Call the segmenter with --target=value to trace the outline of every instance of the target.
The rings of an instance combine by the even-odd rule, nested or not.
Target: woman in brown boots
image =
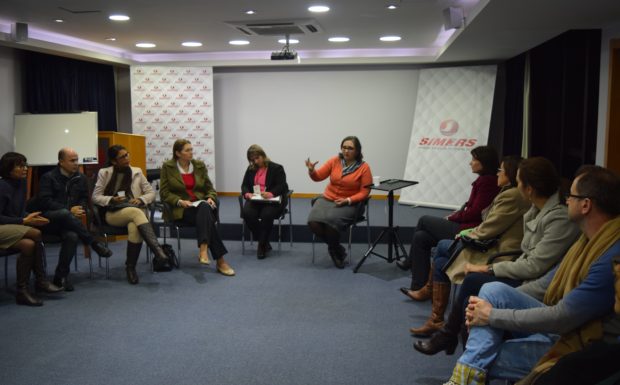
[[[108,161],[110,166],[99,170],[96,184],[93,193],[93,203],[105,208],[105,221],[113,226],[127,226],[128,234],[126,267],[127,279],[130,284],[136,284],[140,281],[135,268],[140,254],[143,240],[154,254],[154,265],[162,267],[168,265],[168,258],[159,244],[156,236],[147,216],[146,206],[154,200],[155,193],[140,168],[130,166],[129,152],[122,145],[114,145],[108,149]]]
[[[477,295],[483,284],[488,282],[499,281],[515,287],[526,281],[537,279],[561,261],[566,252],[580,234],[578,227],[568,219],[567,208],[559,194],[560,178],[551,161],[541,157],[534,157],[522,161],[517,172],[518,189],[523,198],[532,204],[523,217],[523,237],[520,248],[523,252],[515,261],[507,260],[496,262],[491,265],[476,263],[465,263],[463,268],[465,276],[451,307],[449,317],[443,326],[433,334],[429,340],[419,340],[414,345],[415,349],[425,354],[432,355],[445,350],[447,354],[453,354],[458,342],[458,337],[464,322],[464,309],[470,296]]]
[[[486,252],[478,251],[466,248],[461,251],[457,260],[451,264],[450,268],[461,267],[459,277],[450,277],[442,271],[450,257],[449,249],[454,240],[448,239],[439,242],[434,254],[432,267],[428,283],[424,286],[425,296],[432,296],[432,311],[431,315],[424,325],[418,328],[411,328],[410,332],[417,336],[428,336],[443,326],[444,315],[449,299],[451,280],[460,284],[464,275],[462,268],[466,261],[472,262],[485,263],[489,256],[499,252],[519,249],[523,234],[523,216],[530,206],[529,202],[518,192],[516,177],[518,168],[522,158],[515,156],[507,156],[502,159],[501,165],[497,173],[497,184],[501,189],[488,210],[483,222],[475,228],[462,231],[457,238],[463,235],[476,240],[486,241],[495,239],[496,241]]]
[[[32,306],[41,306],[44,302],[29,292],[29,283],[31,271],[35,274],[37,292],[54,293],[61,292],[62,288],[57,287],[47,280],[44,268],[41,240],[41,231],[31,226],[45,226],[49,221],[45,218],[40,216],[40,212],[35,212],[25,215],[26,180],[28,167],[26,158],[20,153],[10,152],[3,155],[0,161],[0,218],[0,249],[12,249],[17,250],[21,253],[16,262],[17,281],[16,304]]]

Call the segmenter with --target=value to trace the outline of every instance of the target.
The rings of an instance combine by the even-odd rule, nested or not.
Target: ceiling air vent
[[[287,19],[285,20],[273,20],[263,21],[241,22],[226,22],[226,24],[236,29],[246,35],[259,36],[274,36],[297,35],[308,35],[317,33],[323,31],[315,20],[311,19]]]

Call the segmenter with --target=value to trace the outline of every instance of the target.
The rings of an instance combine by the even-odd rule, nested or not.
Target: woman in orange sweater
[[[323,193],[315,202],[308,217],[308,225],[313,233],[327,244],[330,256],[336,267],[343,269],[346,255],[345,249],[340,243],[340,233],[355,217],[357,204],[365,200],[369,194],[370,189],[365,187],[372,183],[372,176],[370,168],[363,160],[362,147],[358,138],[354,136],[348,136],[341,141],[341,154],[330,159],[318,169],[314,169],[318,162],[311,162],[309,158],[305,161],[311,179],[315,181],[321,181],[329,177],[330,181]]]

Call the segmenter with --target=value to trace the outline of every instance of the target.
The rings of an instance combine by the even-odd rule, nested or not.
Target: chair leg
[[[242,251],[242,255],[246,254],[245,253],[245,222],[242,218],[241,229],[241,233]]]
[[[281,218],[279,218],[278,221],[278,252],[280,255],[281,251],[281,243],[282,233]]]
[[[315,243],[316,235],[313,234],[312,239],[312,264],[316,263],[315,262]]]
[[[177,226],[175,226],[176,233],[177,239],[177,256],[179,263],[179,267],[180,269],[181,261],[181,247],[180,228]]]
[[[292,212],[289,204],[289,211],[288,215],[289,219],[289,238],[290,246],[292,249],[293,245],[293,236],[292,217]]]
[[[5,290],[7,291],[9,290],[8,283],[8,260],[9,256],[5,256],[5,269],[4,273],[5,285]]]
[[[349,227],[349,231],[348,248],[349,260],[349,264],[351,264],[352,260],[352,255],[351,251],[352,243],[352,233],[354,226],[355,225],[350,225]]]

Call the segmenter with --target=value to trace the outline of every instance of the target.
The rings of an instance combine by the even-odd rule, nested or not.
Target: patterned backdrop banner
[[[147,169],[160,168],[164,161],[172,158],[172,146],[177,139],[184,138],[191,141],[194,151],[194,158],[204,161],[208,169],[210,178],[215,185],[214,127],[213,118],[213,72],[211,67],[170,67],[148,66],[131,66],[131,89],[133,133],[146,136]]]
[[[471,189],[471,184],[476,177],[471,171],[469,164],[471,157],[470,152],[473,148],[487,143],[496,75],[496,66],[477,66],[471,67],[428,69],[421,69],[412,131],[404,179],[419,181],[419,185],[403,189],[400,196],[400,203],[446,208],[459,208],[467,199]]]

